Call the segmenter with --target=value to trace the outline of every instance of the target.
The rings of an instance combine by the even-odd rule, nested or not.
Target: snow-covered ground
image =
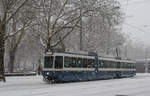
[[[134,77],[130,78],[116,79],[104,80],[85,82],[66,83],[62,84],[48,84],[43,82],[41,76],[37,76],[13,77],[6,77],[7,81],[6,83],[0,82],[0,96],[150,96],[150,74],[138,74]]]

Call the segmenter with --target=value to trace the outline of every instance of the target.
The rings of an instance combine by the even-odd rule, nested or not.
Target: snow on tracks
[[[130,78],[115,79],[105,80],[94,81],[86,82],[65,83],[63,84],[48,84],[43,82],[41,76],[32,76],[14,77],[6,77],[7,81],[6,83],[0,82],[0,95],[3,96],[150,96],[150,74],[137,74],[137,76]]]

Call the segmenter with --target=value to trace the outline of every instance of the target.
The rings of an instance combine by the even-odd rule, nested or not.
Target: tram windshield
[[[55,57],[51,56],[45,56],[44,59],[44,68],[52,68],[53,66],[53,58]]]

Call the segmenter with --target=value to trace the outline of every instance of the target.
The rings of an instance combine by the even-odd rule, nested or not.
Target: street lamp
[[[145,46],[145,73],[148,73],[148,67],[147,54],[147,48]]]

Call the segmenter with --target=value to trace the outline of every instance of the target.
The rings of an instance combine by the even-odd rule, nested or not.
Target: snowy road
[[[0,82],[0,96],[150,96],[150,74],[136,74],[138,75],[132,78],[115,79],[107,80],[101,80],[97,81],[83,82],[70,83],[58,84],[47,84],[42,81],[42,77],[40,76],[35,76],[17,77],[9,77],[7,78],[7,82],[5,83]]]

